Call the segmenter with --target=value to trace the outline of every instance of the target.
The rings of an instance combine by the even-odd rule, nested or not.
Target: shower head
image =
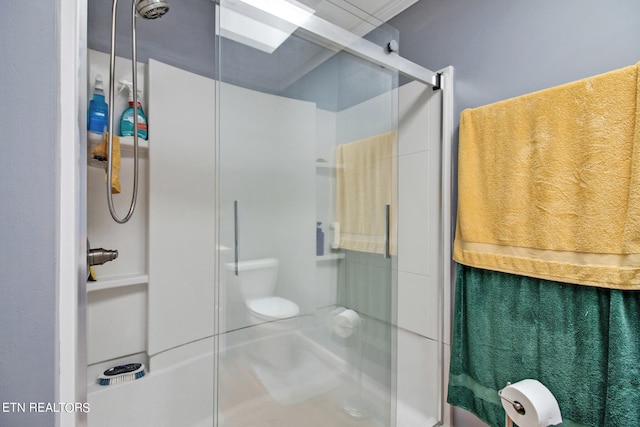
[[[162,16],[169,11],[169,6],[167,0],[138,0],[136,6],[137,11],[139,15],[146,19],[154,19],[158,18]]]

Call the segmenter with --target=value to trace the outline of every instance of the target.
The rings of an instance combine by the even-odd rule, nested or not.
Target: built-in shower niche
[[[110,262],[93,267],[97,281],[87,281],[87,363],[88,401],[93,408],[89,416],[89,425],[123,425],[131,419],[131,413],[119,413],[114,408],[125,408],[132,400],[145,404],[144,396],[150,393],[148,378],[125,384],[104,386],[98,385],[98,377],[108,368],[128,363],[143,363],[149,370],[149,359],[147,349],[148,321],[147,315],[149,278],[148,261],[148,227],[149,205],[148,180],[149,164],[148,141],[139,139],[139,187],[135,213],[127,223],[120,225],[111,218],[107,204],[105,182],[105,169],[90,165],[87,169],[87,235],[91,246],[118,250],[118,258]],[[121,153],[121,167],[119,176],[123,193],[113,195],[115,210],[123,216],[128,209],[132,194],[134,161],[133,154],[133,137],[120,137]],[[96,75],[101,74],[108,88],[109,68],[109,58],[107,54],[88,50],[88,94],[93,90],[93,81]],[[114,121],[117,135],[119,118],[127,105],[127,98],[116,90],[114,109]],[[131,80],[131,61],[121,58],[116,58],[116,77]],[[138,63],[138,84],[144,89],[146,80],[146,64]],[[148,425],[145,418],[141,417],[136,425]],[[148,115],[146,91],[142,103]]]
[[[140,140],[139,179],[139,191],[135,213],[131,220],[123,225],[116,224],[110,216],[106,198],[105,171],[102,167],[88,166],[87,171],[87,235],[91,246],[118,250],[118,258],[110,262],[93,267],[97,280],[87,282],[87,357],[88,365],[87,378],[90,392],[97,389],[97,377],[107,368],[125,362],[148,363],[146,352],[147,318],[146,314],[148,278],[147,257],[148,177],[148,141]],[[121,214],[126,213],[131,199],[133,183],[133,138],[123,137],[119,139],[121,144],[121,167],[119,176],[123,193],[114,195],[114,207]],[[107,88],[109,83],[109,58],[107,54],[88,50],[88,93],[93,92],[93,82],[98,74],[102,76]],[[119,57],[116,62],[116,77],[131,80],[131,62]],[[114,101],[114,116],[118,117],[127,106],[128,99],[121,94]],[[144,88],[146,70],[145,64],[139,64],[139,85]]]

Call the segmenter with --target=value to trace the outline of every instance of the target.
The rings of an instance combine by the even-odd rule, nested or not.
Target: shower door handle
[[[384,254],[385,258],[391,258],[390,251],[390,205],[388,204],[386,205],[385,206],[385,240],[384,249],[385,253]]]
[[[239,244],[239,232],[238,209],[238,202],[236,199],[234,202],[234,257],[235,271],[235,275],[238,276],[239,248],[238,250]]]

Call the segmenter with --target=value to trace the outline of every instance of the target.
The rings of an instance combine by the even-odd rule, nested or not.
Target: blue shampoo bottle
[[[87,152],[90,163],[103,159],[93,159],[92,150],[105,139],[105,131],[108,127],[108,106],[105,100],[102,75],[98,74],[95,78],[94,87],[94,92],[91,100],[89,104],[87,119],[87,130],[88,148]]]

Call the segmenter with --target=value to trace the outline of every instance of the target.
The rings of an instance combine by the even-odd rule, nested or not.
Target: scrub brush
[[[98,377],[100,386],[104,386],[127,382],[142,378],[145,374],[145,368],[143,364],[139,363],[131,363],[109,368],[103,374]]]

